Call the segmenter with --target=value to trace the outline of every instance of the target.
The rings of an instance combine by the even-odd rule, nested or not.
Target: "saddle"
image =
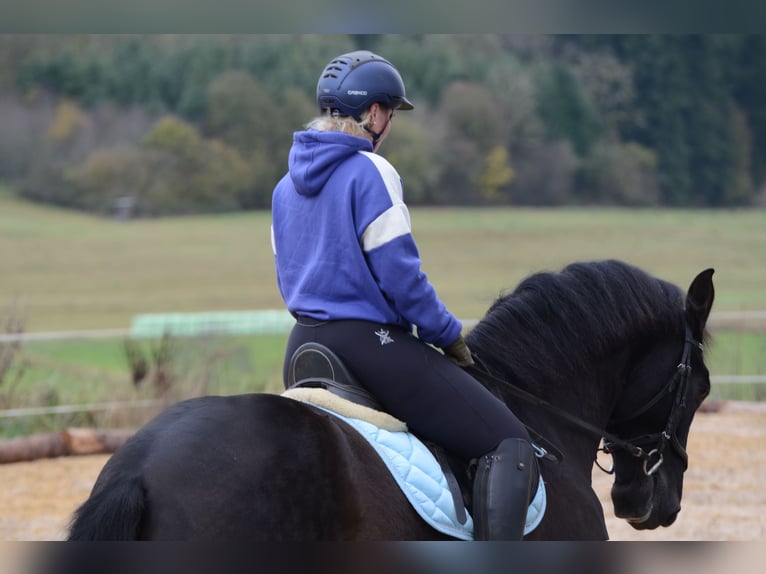
[[[288,367],[287,396],[299,399],[306,398],[307,402],[315,402],[316,395],[299,395],[301,389],[321,389],[363,408],[375,411],[372,415],[359,417],[390,431],[407,431],[406,425],[388,414],[376,398],[366,390],[335,353],[325,346],[314,342],[309,342],[300,346],[291,357]],[[438,462],[447,481],[459,518],[465,520],[463,506],[471,507],[471,498],[467,483],[462,486],[457,479],[447,451],[438,444],[420,439]],[[346,416],[355,416],[360,410],[354,412],[336,403],[329,404],[320,398],[318,405]]]
[[[338,357],[327,347],[318,343],[310,342],[302,345],[297,349],[291,358],[288,369],[287,389],[310,388],[321,388],[353,403],[379,411],[385,410],[379,403],[376,398],[363,387]]]
[[[379,454],[403,492],[423,519],[438,530],[459,539],[473,540],[472,500],[472,472],[475,461],[470,464],[458,460],[439,445],[418,438],[407,430],[406,424],[387,413],[376,398],[367,391],[343,363],[341,359],[327,347],[314,342],[302,344],[295,352],[288,363],[287,389],[283,396],[311,404],[334,414],[348,423],[367,440]],[[545,511],[545,489],[541,478],[535,499],[529,506],[525,534],[537,527]],[[410,482],[411,477],[417,477],[416,481]],[[402,457],[406,451],[408,458]]]

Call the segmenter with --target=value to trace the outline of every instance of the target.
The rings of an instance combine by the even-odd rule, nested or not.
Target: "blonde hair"
[[[368,132],[364,129],[370,125],[370,111],[369,109],[362,113],[360,121],[357,121],[353,118],[349,116],[343,116],[323,115],[315,118],[304,126],[308,129],[314,129],[320,131],[337,131],[360,137],[368,137]]]

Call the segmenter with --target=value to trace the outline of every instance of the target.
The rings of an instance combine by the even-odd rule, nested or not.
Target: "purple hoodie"
[[[401,326],[411,330],[414,325],[421,340],[444,348],[457,338],[462,324],[449,312],[420,268],[419,252],[411,234],[409,213],[403,199],[401,178],[389,162],[373,152],[371,143],[366,139],[341,133],[310,130],[295,133],[288,161],[289,171],[276,186],[272,200],[272,238],[279,289],[291,313],[323,320],[357,319]]]

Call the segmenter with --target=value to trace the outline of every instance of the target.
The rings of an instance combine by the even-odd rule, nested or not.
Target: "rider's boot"
[[[538,487],[539,473],[535,454],[530,443],[526,439],[506,438],[496,448],[479,459],[473,486],[474,540],[519,540],[523,539],[528,507]]]

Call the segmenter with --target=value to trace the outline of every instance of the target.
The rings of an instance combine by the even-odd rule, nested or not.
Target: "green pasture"
[[[120,222],[22,202],[0,187],[0,322],[11,316],[23,318],[27,332],[128,328],[134,314],[149,313],[278,309],[282,307],[275,280],[269,234],[270,217],[267,212]],[[714,312],[766,309],[766,210],[684,210],[461,208],[439,209],[412,208],[413,232],[419,244],[424,268],[445,302],[462,319],[479,319],[496,296],[532,272],[558,268],[572,261],[611,258],[624,259],[685,288],[699,270],[714,266],[717,293]],[[140,386],[133,385],[122,339],[25,343],[15,357],[13,367],[0,382],[0,409],[84,403],[154,397],[159,394],[150,374]],[[172,341],[172,386],[165,399],[203,394],[279,390],[283,336],[260,337],[179,339]],[[713,374],[766,374],[766,335],[757,329],[741,330],[728,326],[716,331],[707,357]],[[11,435],[67,424],[90,424],[82,415],[0,419],[0,434]],[[759,399],[757,386],[722,385],[713,392],[724,397]],[[102,412],[98,424],[141,424]],[[139,344],[149,363],[160,342],[144,340]]]
[[[204,311],[282,308],[276,285],[270,242],[269,212],[120,222],[16,201],[7,191],[0,194],[0,314],[15,303],[24,313],[28,332],[128,327],[134,314],[153,312]],[[525,276],[537,270],[555,269],[575,260],[620,258],[686,287],[698,271],[708,267],[716,268],[716,310],[766,309],[766,210],[721,211],[670,210],[466,208],[435,209],[411,209],[413,231],[421,250],[423,267],[448,306],[461,318],[479,318],[500,291],[513,287]]]

